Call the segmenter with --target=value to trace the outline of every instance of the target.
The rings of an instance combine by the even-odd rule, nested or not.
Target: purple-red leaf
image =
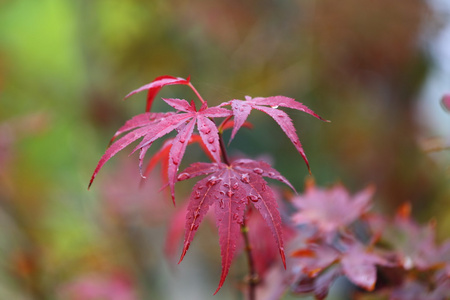
[[[101,158],[97,166],[92,175],[88,188],[91,186],[97,174],[102,167],[110,158],[116,154],[121,150],[133,142],[145,135],[148,129],[144,127],[145,128],[139,128],[133,131],[128,133],[118,140],[107,149],[105,153]]]
[[[139,165],[142,175],[142,167],[144,158],[146,153],[154,141],[160,138],[174,130],[178,130],[178,134],[173,141],[171,149],[169,150],[168,177],[168,181],[173,201],[174,199],[174,186],[177,179],[176,174],[195,126],[196,123],[199,133],[207,152],[215,161],[220,162],[220,147],[219,142],[218,129],[214,122],[209,119],[215,117],[226,117],[231,115],[231,111],[223,108],[217,107],[208,108],[205,102],[201,109],[197,112],[193,103],[189,104],[186,100],[178,99],[163,99],[166,103],[181,112],[179,113],[164,113],[158,114],[146,113],[135,117],[125,123],[116,133],[113,139],[117,136],[127,131],[133,130],[111,145],[103,156],[94,172],[89,186],[91,185],[94,178],[104,163],[121,150],[136,140],[143,137],[142,141],[136,146],[132,153],[140,149],[139,161]]]
[[[152,103],[156,95],[163,86],[179,84],[184,85],[189,85],[190,81],[189,77],[186,79],[180,77],[176,77],[165,75],[156,78],[151,82],[133,91],[126,95],[124,99],[125,99],[141,91],[148,90],[147,99],[146,112],[149,112],[151,109]]]
[[[149,125],[153,122],[156,123],[160,121],[161,119],[173,114],[173,112],[163,113],[151,113],[147,112],[147,113],[137,115],[133,117],[125,123],[122,127],[117,130],[110,142],[110,144],[114,141],[116,137],[126,132],[142,126]]]
[[[179,181],[202,175],[210,174],[195,185],[190,197],[186,223],[186,230],[184,246],[180,261],[184,256],[204,216],[211,205],[215,202],[215,210],[216,224],[218,228],[222,259],[222,273],[217,292],[223,284],[228,273],[235,251],[246,206],[251,203],[259,212],[272,233],[278,247],[280,255],[285,267],[285,259],[282,232],[281,218],[276,200],[273,192],[262,176],[271,177],[290,185],[288,181],[266,163],[248,160],[238,160],[229,165],[221,163],[195,163],[181,172],[178,176]]]
[[[176,177],[179,165],[184,154],[189,140],[190,140],[192,134],[196,123],[196,119],[193,119],[181,130],[173,141],[169,154],[168,174],[168,178],[169,186],[172,183],[173,186],[177,179]],[[174,201],[173,192],[172,194],[172,198]]]

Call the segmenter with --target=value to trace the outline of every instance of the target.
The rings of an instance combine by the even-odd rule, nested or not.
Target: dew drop
[[[205,134],[209,134],[211,131],[212,130],[208,127],[205,127],[205,126],[201,128],[200,131]]]
[[[185,143],[185,138],[180,138],[179,142],[181,143]]]
[[[280,114],[277,116],[280,118],[284,118],[284,115]]]
[[[178,165],[179,164],[179,160],[176,158],[172,158],[172,161],[174,165]]]
[[[282,176],[276,176],[275,179],[279,181],[283,181],[283,180]]]
[[[200,193],[198,190],[194,192],[194,199],[199,199],[200,197]]]
[[[207,186],[211,187],[212,186],[216,184],[219,180],[216,176],[212,176],[207,182]]]
[[[207,140],[207,142],[211,144],[214,143],[214,138],[213,137],[209,137]]]
[[[224,202],[221,198],[219,202],[219,207],[222,209],[224,209]]]
[[[249,195],[247,196],[248,200],[249,200],[253,202],[258,202],[259,198],[255,195]]]
[[[232,187],[235,191],[239,186],[239,185],[236,181],[232,186]]]
[[[235,193],[230,190],[227,191],[227,196],[230,198],[234,195],[234,194]]]
[[[263,174],[264,171],[260,168],[255,168],[254,167],[253,172],[260,175]]]
[[[181,173],[180,173],[177,178],[178,181],[181,181],[186,180],[190,178],[190,174],[185,172]]]
[[[280,106],[276,105],[275,106],[271,106],[272,108],[276,109]]]
[[[230,187],[229,184],[225,183],[224,182],[223,186],[228,189]]]
[[[241,175],[241,181],[247,184],[250,182],[249,175],[248,173],[245,173]]]
[[[213,147],[212,149],[211,147],[211,152],[216,152],[217,150],[217,149]]]
[[[268,176],[271,177],[272,177],[276,174],[273,172],[268,172]]]
[[[232,219],[236,221],[239,217],[240,216],[236,213],[234,213],[232,218],[234,218]]]

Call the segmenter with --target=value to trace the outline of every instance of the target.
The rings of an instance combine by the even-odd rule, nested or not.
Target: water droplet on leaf
[[[258,196],[254,195],[249,195],[247,196],[248,200],[249,200],[253,202],[258,202],[259,198]]]
[[[210,142],[210,144],[214,143],[214,138],[213,137],[209,137],[207,140],[209,144]]]
[[[255,168],[254,167],[253,172],[260,175],[264,173],[264,171],[260,168]]]
[[[249,175],[248,173],[245,173],[241,175],[241,181],[247,184],[250,182]]]
[[[180,173],[177,178],[178,181],[181,181],[186,180],[190,178],[190,174],[185,172],[181,173]]]
[[[210,187],[216,184],[220,179],[219,180],[216,176],[212,176],[207,182],[207,186],[211,186]]]
[[[208,127],[204,126],[200,129],[201,132],[205,134],[209,134],[211,131],[212,130]]]

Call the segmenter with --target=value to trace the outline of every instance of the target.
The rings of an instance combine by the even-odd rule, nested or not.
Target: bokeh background
[[[108,162],[89,192],[86,184],[116,128],[145,108],[145,92],[123,102],[123,95],[161,75],[191,76],[192,82],[211,105],[235,98],[281,95],[296,98],[332,123],[324,123],[299,112],[290,111],[311,165],[313,175],[318,185],[325,186],[340,181],[354,192],[370,184],[376,185],[375,209],[390,214],[402,203],[411,201],[415,217],[422,222],[435,218],[440,239],[446,238],[450,229],[449,151],[441,149],[450,146],[450,116],[440,104],[441,95],[450,91],[450,4],[448,0],[373,1],[369,0],[297,0],[293,1],[257,0],[184,1],[178,0],[2,0],[0,4],[0,299],[210,299],[220,277],[220,255],[214,226],[203,226],[183,263],[177,265],[179,248],[174,256],[166,256],[165,237],[176,210],[163,192],[159,193],[161,180],[156,170],[141,190],[136,156],[120,155]],[[301,158],[279,128],[269,117],[255,112],[250,119],[256,128],[242,130],[230,146],[230,154],[270,157],[277,168],[301,191],[308,172]],[[237,288],[246,271],[237,258],[224,287],[213,299],[243,299]],[[164,88],[158,96],[193,99],[194,95],[184,86]],[[203,158],[193,145],[188,151],[185,164]],[[176,188],[180,207],[191,186],[187,184]],[[156,101],[154,111],[164,111],[169,108],[161,101]]]

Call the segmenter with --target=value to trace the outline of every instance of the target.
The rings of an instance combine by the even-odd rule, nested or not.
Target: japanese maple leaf
[[[322,233],[330,233],[338,229],[349,225],[370,209],[370,201],[374,191],[374,187],[370,186],[353,196],[352,197],[342,185],[337,185],[329,190],[317,188],[313,186],[308,187],[303,195],[299,195],[293,199],[293,204],[300,210],[292,218],[293,222],[297,224],[314,224]]]
[[[291,184],[266,162],[241,159],[235,161],[229,165],[220,162],[210,163],[194,163],[178,175],[179,181],[203,175],[210,174],[198,182],[193,188],[189,201],[185,227],[186,231],[183,249],[180,262],[185,255],[203,218],[211,205],[215,205],[215,218],[218,229],[222,260],[222,272],[219,285],[215,293],[220,289],[224,282],[232,261],[240,234],[240,226],[243,222],[244,214],[247,205],[251,203],[259,212],[272,233],[277,245],[284,265],[285,259],[282,235],[281,219],[274,193],[267,184],[263,177],[267,177],[281,181],[292,188]]]
[[[139,149],[140,168],[142,166],[144,156],[154,141],[160,138],[174,130],[178,130],[178,134],[173,141],[169,154],[168,175],[169,182],[172,198],[174,201],[174,186],[179,165],[185,152],[187,144],[191,137],[196,125],[200,135],[210,154],[216,161],[220,161],[220,150],[218,130],[215,124],[210,118],[221,117],[228,117],[231,113],[229,110],[218,107],[208,107],[206,103],[197,111],[194,103],[189,104],[186,100],[178,99],[162,99],[168,104],[177,110],[178,113],[169,112],[164,114],[158,113],[146,113],[138,115],[127,121],[123,127],[119,129],[115,136],[130,131],[112,144],[106,151],[100,160],[93,174],[89,185],[91,185],[97,173],[106,162],[119,151],[138,139],[143,137],[142,141],[137,145],[133,152]]]
[[[149,161],[145,170],[142,174],[142,178],[146,178],[159,161],[162,165],[161,169],[162,173],[162,178],[168,178],[168,173],[167,173],[169,162],[169,156],[171,148],[173,144],[174,139],[168,139],[158,151],[159,152],[155,153]],[[208,148],[203,141],[200,135],[193,133],[187,144],[198,143],[202,149],[211,161],[215,161],[214,157],[209,153]],[[229,120],[222,128],[222,131],[233,127],[234,122]],[[252,124],[247,122],[242,125],[248,128],[252,128]]]
[[[329,122],[316,114],[310,109],[301,103],[298,102],[291,98],[283,96],[276,96],[264,98],[262,97],[251,98],[250,96],[245,96],[246,101],[236,99],[222,104],[219,106],[231,105],[235,121],[233,130],[231,135],[230,142],[245,121],[249,115],[252,109],[256,109],[267,114],[275,120],[291,141],[304,160],[309,170],[310,170],[309,164],[291,119],[284,111],[278,109],[278,107],[285,107],[302,111],[311,115],[323,121]]]

